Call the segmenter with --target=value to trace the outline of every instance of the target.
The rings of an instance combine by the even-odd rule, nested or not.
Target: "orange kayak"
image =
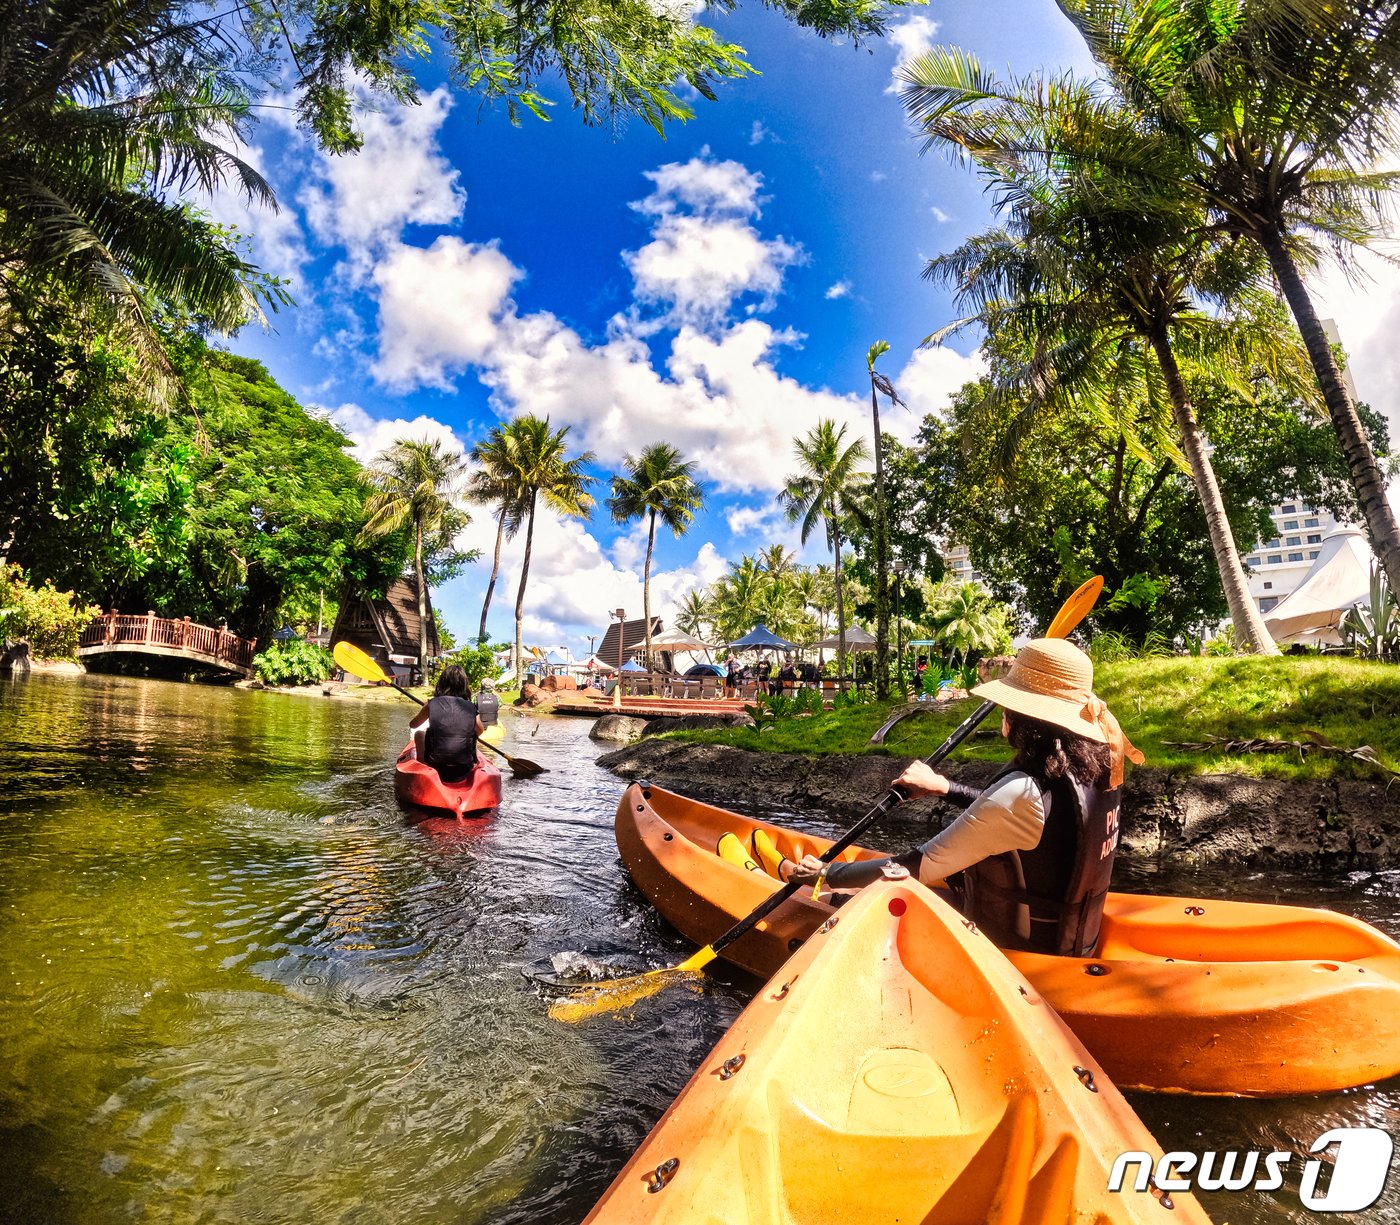
[[[1284,1096],[1341,1090],[1400,1074],[1400,945],[1359,920],[1320,909],[1165,896],[1109,894],[1097,956],[1081,959],[1007,950],[1006,956],[1061,1016],[1121,1088],[1244,1096]],[[755,828],[762,828],[789,859],[823,851],[831,842],[749,818],[652,786],[633,784],[619,801],[615,829],[621,857],[636,884],[666,920],[697,946],[714,941],[780,886],[772,877],[725,860],[715,853],[719,837],[730,831],[746,846]],[[724,949],[721,956],[758,976],[769,977],[836,910],[801,890],[749,933]],[[879,853],[853,846],[840,859],[870,858]]]
[[[469,779],[455,785],[443,782],[434,768],[418,760],[414,743],[410,743],[400,754],[395,766],[395,794],[401,805],[442,810],[454,817],[483,816],[500,805],[502,793],[502,782],[500,770],[478,751],[477,766]]]
[[[1143,1124],[1074,1035],[986,937],[967,928],[952,907],[916,881],[873,884],[806,942],[733,1024],[585,1221],[599,1224],[654,1223],[865,1225],[869,1222],[1024,1225],[1204,1223],[1208,1218],[1190,1193],[1137,1191],[1130,1176],[1119,1193],[1108,1190],[1116,1159],[1126,1152],[1163,1156]]]

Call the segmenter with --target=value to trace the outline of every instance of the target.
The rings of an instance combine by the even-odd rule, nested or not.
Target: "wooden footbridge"
[[[191,622],[190,618],[174,619],[158,617],[153,611],[143,615],[120,614],[114,611],[99,616],[83,632],[79,641],[79,657],[84,660],[117,655],[145,655],[185,660],[202,667],[249,677],[257,642],[230,633],[225,626],[211,627]]]

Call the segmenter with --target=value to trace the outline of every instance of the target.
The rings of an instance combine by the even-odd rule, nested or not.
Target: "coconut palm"
[[[867,373],[870,383],[873,426],[875,471],[873,520],[875,561],[876,635],[875,681],[877,697],[884,699],[889,695],[889,592],[888,588],[889,548],[887,515],[878,396],[884,394],[893,405],[903,404],[889,378],[875,370],[876,361],[891,349],[888,342],[880,339],[867,352]]]
[[[6,51],[0,58],[0,200],[0,299],[13,319],[46,307],[82,315],[97,307],[114,313],[116,324],[154,374],[167,370],[163,350],[150,322],[155,303],[173,304],[221,330],[233,330],[286,296],[240,257],[233,237],[184,206],[177,197],[192,187],[208,191],[231,179],[253,200],[275,207],[271,190],[258,172],[230,151],[248,107],[222,68],[225,48],[216,29],[163,0],[125,0],[118,4],[76,0],[39,4],[10,1],[0,4]]]
[[[546,507],[557,515],[587,519],[596,500],[586,490],[597,480],[582,469],[595,458],[591,450],[572,457],[567,454],[566,439],[570,426],[551,431],[549,420],[527,415],[512,421],[505,429],[511,440],[512,463],[519,485],[526,527],[525,547],[515,606],[515,630],[513,664],[516,677],[523,678],[523,622],[524,600],[532,554],[534,529],[539,501],[542,497]]]
[[[1370,537],[1393,587],[1400,590],[1400,527],[1385,495],[1385,481],[1301,274],[1328,252],[1346,260],[1352,250],[1382,236],[1398,172],[1376,170],[1378,160],[1393,149],[1400,94],[1400,10],[1366,0],[1296,0],[1284,5],[1249,0],[1061,0],[1061,8],[1081,32],[1114,86],[1152,129],[1151,156],[1142,167],[1148,192],[1180,195],[1206,209],[1211,227],[1259,245],[1296,320],[1351,474]]]
[[[717,581],[713,589],[713,603],[716,626],[724,642],[732,641],[751,630],[760,618],[763,598],[768,582],[767,574],[755,558],[745,553],[738,563],[731,563],[729,572]]]
[[[458,507],[467,470],[464,455],[444,446],[438,439],[398,440],[376,458],[368,471],[368,478],[375,491],[365,505],[366,519],[361,539],[380,537],[411,527],[413,535],[413,557],[419,621],[419,668],[426,674],[429,651],[429,602],[425,555],[448,543],[470,518]]]
[[[473,502],[494,506],[497,525],[491,574],[483,600],[478,639],[479,644],[487,641],[487,618],[496,582],[499,574],[503,541],[513,540],[523,522],[526,506],[514,457],[516,439],[507,426],[492,427],[487,437],[472,448],[471,459],[480,466],[467,482],[467,495]]]
[[[801,540],[805,544],[819,522],[823,525],[834,559],[835,590],[839,661],[846,655],[841,548],[844,521],[852,495],[870,476],[858,467],[870,456],[863,438],[845,443],[846,427],[824,418],[805,437],[794,440],[794,449],[800,468],[786,479],[778,500],[791,522],[801,521]],[[845,679],[838,663],[838,685],[844,693]]]
[[[998,613],[999,606],[990,592],[972,582],[940,584],[934,591],[932,605],[927,612],[927,620],[934,637],[945,644],[953,660],[962,665],[973,651],[985,652],[994,648],[1005,625]]]
[[[1130,145],[1139,125],[1136,117],[1065,76],[1048,85],[1035,79],[1002,87],[988,77],[970,54],[939,49],[904,68],[904,103],[929,139],[966,149],[993,179],[999,208],[1010,214],[1012,229],[992,231],[929,263],[924,275],[950,283],[971,314],[931,337],[935,341],[973,322],[1031,355],[1013,374],[1035,410],[1067,399],[1090,403],[1141,452],[1145,447],[1138,424],[1122,415],[1141,400],[1120,395],[1128,383],[1165,393],[1184,459],[1202,504],[1231,618],[1241,642],[1258,653],[1277,653],[1248,588],[1209,455],[1177,357],[1183,348],[1223,376],[1233,371],[1241,388],[1261,369],[1288,378],[1290,346],[1271,329],[1253,325],[1261,307],[1249,297],[1258,275],[1237,245],[1219,246],[1190,211],[1119,203],[1117,179],[1101,173],[1088,183],[1073,172],[1090,150]],[[1027,147],[1066,154],[1062,159],[1015,156]],[[1160,371],[1145,377],[1140,367],[1144,349],[1153,355]],[[1237,319],[1221,315],[1231,301],[1243,307]],[[1197,309],[1197,302],[1211,303],[1215,314]]]
[[[683,461],[677,448],[668,443],[658,442],[647,447],[636,457],[625,455],[623,463],[627,475],[614,475],[611,480],[612,496],[606,501],[614,522],[623,524],[645,517],[649,526],[644,567],[645,659],[650,667],[652,627],[649,585],[658,517],[677,539],[683,535],[704,503],[703,490],[693,476],[695,466],[692,461]]]
[[[690,589],[678,604],[675,621],[678,629],[703,641],[710,641],[709,632],[713,632],[714,616],[713,602],[708,594],[697,589]]]

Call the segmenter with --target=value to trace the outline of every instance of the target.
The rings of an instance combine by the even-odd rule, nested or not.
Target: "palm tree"
[[[525,504],[514,456],[516,439],[507,426],[494,426],[485,440],[472,447],[471,457],[480,467],[468,481],[467,496],[474,502],[494,506],[497,525],[492,570],[483,601],[478,638],[478,644],[487,642],[487,617],[499,571],[503,542],[514,539],[524,519]]]
[[[566,448],[567,425],[553,432],[548,420],[529,415],[517,419],[504,428],[512,440],[512,462],[519,484],[526,525],[526,542],[516,599],[513,662],[516,677],[523,680],[523,621],[524,599],[532,553],[534,528],[539,500],[543,498],[547,508],[559,515],[587,519],[596,501],[586,489],[597,480],[583,471],[583,467],[595,458],[591,450],[569,458]]]
[[[692,588],[681,600],[677,607],[676,618],[676,625],[678,629],[703,641],[708,641],[707,626],[713,630],[714,616],[714,604],[708,593]]]
[[[1232,622],[1242,643],[1258,653],[1277,653],[1249,591],[1220,491],[1178,361],[1178,349],[1191,349],[1218,370],[1234,370],[1241,385],[1262,368],[1285,379],[1289,348],[1268,330],[1250,325],[1254,272],[1235,244],[1220,247],[1189,212],[1119,204],[1116,179],[1101,173],[1088,185],[1072,172],[1079,150],[1129,144],[1138,126],[1135,117],[1065,76],[1048,86],[1037,79],[1004,89],[988,78],[972,56],[943,49],[920,58],[903,70],[905,104],[930,139],[966,149],[994,179],[999,208],[1011,213],[1015,231],[994,230],[929,263],[924,275],[954,284],[960,304],[973,304],[973,312],[929,339],[936,340],[975,321],[1031,355],[1015,376],[1037,409],[1065,398],[1091,402],[1141,451],[1140,429],[1121,415],[1124,381],[1143,381],[1136,367],[1145,348],[1155,356],[1161,375],[1144,385],[1163,389],[1187,466],[1202,504]],[[1208,301],[1220,312],[1232,300],[1244,307],[1243,321],[1224,321],[1196,308],[1196,301]],[[1015,156],[1026,146],[1046,153],[1043,158]]]
[[[957,584],[941,584],[935,589],[933,604],[928,613],[928,621],[936,636],[947,645],[953,658],[964,664],[972,651],[988,651],[994,647],[1003,624],[996,614],[997,605],[993,595],[975,583],[964,582]]]
[[[787,478],[778,498],[790,521],[801,521],[801,540],[805,545],[819,521],[823,524],[834,559],[835,592],[838,629],[838,686],[844,693],[845,679],[840,667],[846,653],[841,551],[842,527],[852,493],[869,477],[857,467],[870,456],[863,438],[845,444],[846,427],[824,418],[805,437],[794,440],[794,448],[801,470]]]
[[[396,441],[376,458],[367,474],[375,491],[366,503],[366,521],[360,536],[363,540],[387,535],[411,525],[414,540],[413,555],[419,622],[419,668],[426,677],[429,648],[429,602],[425,555],[446,544],[470,519],[458,506],[466,471],[466,460],[460,452],[450,450],[437,440],[404,440]]]
[[[285,293],[240,257],[234,237],[184,206],[177,197],[192,186],[208,191],[231,178],[252,199],[275,208],[272,190],[257,172],[228,149],[247,113],[247,103],[221,68],[227,49],[213,24],[190,20],[182,7],[154,0],[109,4],[70,0],[49,4],[0,4],[7,53],[0,57],[0,207],[0,303],[22,318],[45,306],[81,318],[95,306],[113,317],[162,390],[169,365],[150,320],[156,304],[174,305],[226,332],[262,315],[262,304],[287,301]]]
[[[891,348],[888,342],[880,339],[867,352],[867,372],[870,383],[874,439],[875,476],[874,497],[874,531],[877,638],[875,665],[876,693],[878,698],[887,698],[889,689],[889,541],[878,400],[879,393],[885,395],[893,405],[903,404],[889,378],[875,370],[875,362]]]
[[[767,574],[755,558],[745,553],[739,563],[731,563],[729,572],[718,580],[713,589],[713,602],[716,626],[723,641],[727,642],[737,638],[751,630],[760,617],[763,595],[768,583]]]
[[[1238,0],[1206,6],[1197,0],[1061,0],[1061,8],[1082,33],[1096,59],[1107,69],[1111,83],[1152,128],[1154,156],[1142,167],[1148,192],[1181,195],[1206,209],[1211,227],[1259,245],[1297,323],[1352,478],[1372,542],[1393,587],[1400,589],[1400,526],[1386,498],[1384,479],[1301,274],[1324,254],[1318,239],[1340,257],[1380,236],[1397,172],[1376,170],[1377,160],[1392,148],[1400,96],[1400,11],[1365,0],[1305,0],[1277,5]]]
[[[679,451],[669,443],[659,442],[645,448],[638,457],[624,456],[625,475],[615,475],[611,482],[612,494],[607,503],[614,522],[621,524],[645,517],[649,523],[644,572],[645,657],[650,668],[652,625],[649,584],[658,516],[677,538],[683,535],[704,503],[703,490],[693,477],[695,463],[682,460]]]

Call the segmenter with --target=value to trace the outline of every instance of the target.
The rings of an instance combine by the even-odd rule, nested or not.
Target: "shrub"
[[[331,653],[322,647],[299,639],[283,642],[273,642],[255,656],[253,662],[254,671],[264,683],[272,685],[295,685],[316,683],[328,679],[335,667]]]
[[[83,604],[72,591],[59,592],[50,581],[37,589],[29,586],[20,567],[12,564],[0,567],[0,635],[7,639],[26,639],[35,658],[76,659],[80,634],[101,611],[99,607]]]
[[[435,675],[439,675],[445,667],[455,664],[461,666],[467,675],[469,686],[474,693],[478,690],[483,680],[488,679],[496,681],[504,671],[496,662],[494,649],[483,642],[476,646],[462,647],[440,657],[436,662]]]

